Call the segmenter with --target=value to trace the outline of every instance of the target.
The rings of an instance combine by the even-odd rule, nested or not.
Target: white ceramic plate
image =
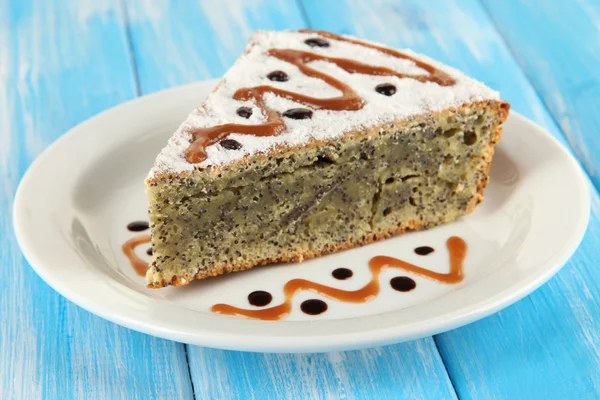
[[[193,283],[187,287],[146,290],[144,279],[135,274],[121,250],[121,243],[135,235],[125,229],[128,222],[147,219],[143,180],[159,150],[189,111],[199,104],[216,83],[212,80],[165,91],[118,106],[79,125],[59,139],[34,162],[22,180],[15,199],[14,216],[15,231],[26,258],[41,277],[58,292],[85,309],[111,321],[142,332],[182,342],[218,348],[255,351],[300,352],[344,350],[394,343],[442,332],[482,318],[524,297],[556,273],[575,250],[585,231],[589,215],[589,200],[586,180],[573,158],[545,130],[513,112],[508,120],[494,160],[484,203],[471,215],[456,222],[424,232],[411,233],[371,245],[301,263],[260,267],[249,271]],[[273,294],[272,306],[282,301],[285,281],[301,277],[348,290],[358,289],[369,280],[367,261],[374,255],[390,255],[442,273],[448,270],[447,238],[454,235],[464,238],[468,244],[464,281],[457,285],[444,284],[392,269],[385,269],[380,278],[382,292],[373,301],[361,304],[342,303],[305,291],[294,297],[292,313],[284,321],[261,321],[214,314],[209,309],[214,303],[226,302],[249,309],[247,295],[254,290],[266,290]],[[328,311],[318,316],[308,316],[299,309],[301,301],[312,298],[322,299],[328,303]],[[411,292],[397,292],[388,285],[391,277],[409,275],[418,283]],[[353,278],[343,281],[335,280],[330,273],[339,266],[354,270]],[[414,254],[415,246],[431,246],[437,251],[425,257]],[[137,249],[142,257],[146,246]]]

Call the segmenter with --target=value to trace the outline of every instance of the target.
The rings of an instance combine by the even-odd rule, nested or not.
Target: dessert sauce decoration
[[[380,84],[375,87],[375,90],[379,93],[386,96],[391,96],[395,94],[397,90],[396,91],[396,87],[393,84],[389,83],[382,83],[384,84]]]
[[[266,122],[258,125],[228,124],[196,129],[190,132],[193,140],[186,152],[186,160],[192,164],[203,162],[207,156],[205,151],[207,147],[220,141],[232,133],[247,134],[258,136],[272,136],[280,134],[285,129],[285,124],[277,112],[266,106],[263,100],[264,93],[271,93],[317,109],[338,110],[360,110],[364,105],[364,101],[351,87],[329,75],[308,66],[308,63],[315,61],[326,61],[336,65],[349,73],[383,76],[395,76],[399,78],[410,78],[422,82],[433,82],[443,86],[455,85],[455,81],[451,76],[435,67],[399,51],[322,31],[302,30],[303,33],[312,33],[319,36],[305,41],[308,46],[325,48],[331,45],[325,38],[350,43],[376,50],[392,57],[410,60],[418,67],[427,71],[427,75],[401,74],[389,68],[371,65],[344,58],[329,57],[309,52],[289,49],[270,49],[267,53],[271,56],[294,65],[305,75],[319,79],[342,92],[342,96],[327,98],[317,98],[267,85],[239,89],[233,94],[233,99],[243,101],[253,101],[266,117]],[[384,95],[393,95],[396,89],[392,85],[386,84],[393,87],[393,90],[387,86],[382,91]],[[304,118],[310,118],[306,112]],[[237,114],[242,115],[239,108]]]
[[[353,275],[353,271],[347,268],[338,268],[333,271],[332,272],[332,276],[336,279],[341,280],[345,280],[351,278]]]
[[[429,255],[430,253],[434,252],[434,249],[428,246],[422,246],[415,248],[414,251],[417,254],[423,256]]]
[[[272,81],[285,82],[289,80],[289,76],[284,72],[279,70],[277,70],[268,74],[266,77]]]
[[[127,225],[127,229],[132,232],[138,232],[143,231],[149,229],[149,225],[148,222],[144,221],[135,221],[133,222],[132,222]]]
[[[324,39],[320,38],[316,37],[318,38],[313,38],[305,40],[305,43],[311,47],[328,47],[330,46],[329,42]],[[309,30],[304,30],[307,31]]]
[[[312,110],[305,108],[294,108],[288,110],[283,113],[283,116],[289,118],[299,120],[305,119],[309,119],[311,118],[313,113]]]
[[[412,290],[416,287],[416,283],[412,278],[404,276],[399,276],[401,277],[395,277],[390,280],[390,284],[393,289],[397,291],[403,292],[407,292]]]
[[[149,266],[148,263],[135,254],[135,248],[140,245],[151,242],[151,235],[147,234],[143,234],[135,237],[125,242],[122,247],[122,251],[129,260],[132,266],[136,272],[139,276],[145,276]]]
[[[242,145],[238,142],[232,139],[224,139],[218,143],[224,148],[230,150],[238,150],[242,148]]]
[[[306,314],[311,315],[318,315],[323,313],[327,310],[328,306],[324,301],[317,299],[309,299],[302,302],[300,307],[302,311]]]
[[[255,306],[262,307],[268,305],[272,300],[272,296],[269,292],[263,291],[254,291],[248,295],[248,300],[250,304]]]
[[[251,108],[247,107],[239,107],[236,111],[236,112],[239,116],[247,119],[251,116],[253,112]]]
[[[375,256],[369,262],[369,268],[372,274],[371,280],[363,287],[354,291],[346,291],[303,279],[294,279],[287,282],[284,287],[285,301],[280,305],[264,309],[244,309],[225,304],[215,304],[210,310],[219,314],[233,315],[264,320],[279,320],[285,318],[291,311],[291,302],[296,293],[303,290],[308,290],[339,301],[354,303],[368,302],[376,297],[380,290],[378,278],[384,268],[397,268],[444,283],[451,284],[459,283],[463,278],[463,262],[466,255],[467,247],[463,239],[453,236],[446,243],[450,258],[450,271],[446,273],[440,273],[425,269],[398,259],[386,256]],[[121,249],[138,275],[144,277],[148,269],[148,263],[140,258],[135,252],[137,246],[151,242],[151,234],[142,234],[125,241]],[[318,315],[326,312],[328,306],[324,301],[317,299],[312,299],[302,302],[300,308],[307,315]],[[416,282],[411,278],[404,275],[390,279],[390,286],[395,290],[402,292],[407,292],[416,288]],[[258,290],[247,295],[249,304],[259,307],[263,307],[271,303],[272,295],[268,292]],[[331,272],[334,279],[345,280],[353,276],[353,271],[347,268],[338,268]],[[131,231],[138,231],[148,229],[148,223],[141,221],[137,221],[127,225],[127,229]],[[428,246],[423,246],[415,249],[415,253],[422,255],[429,255],[434,249]],[[152,255],[152,247],[146,250],[147,255]]]
[[[244,309],[225,304],[216,304],[210,310],[219,314],[232,315],[264,320],[279,320],[288,316],[292,308],[292,300],[297,293],[303,290],[308,290],[339,301],[353,303],[363,303],[373,300],[378,294],[380,290],[379,275],[384,268],[397,268],[447,284],[455,284],[461,282],[463,278],[463,262],[466,255],[467,245],[462,238],[454,236],[447,240],[446,245],[449,253],[450,269],[448,273],[441,273],[429,270],[389,256],[375,256],[369,262],[369,266],[372,276],[370,281],[360,289],[352,291],[348,291],[324,285],[304,279],[294,279],[287,282],[284,287],[285,301],[281,304],[273,307],[261,309]],[[390,283],[395,290],[408,291],[414,289],[410,281],[416,286],[413,279],[406,277],[393,278]]]

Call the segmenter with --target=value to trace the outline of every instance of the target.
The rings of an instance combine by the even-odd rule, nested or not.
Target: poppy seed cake
[[[245,269],[265,263],[297,261],[366,244],[407,231],[425,229],[469,214],[482,200],[494,146],[500,139],[502,122],[507,118],[509,107],[497,93],[456,70],[408,50],[396,51],[372,42],[315,31],[255,32],[246,51],[227,73],[202,106],[192,112],[159,155],[146,181],[154,256],[146,277],[150,287],[187,284],[192,280]]]

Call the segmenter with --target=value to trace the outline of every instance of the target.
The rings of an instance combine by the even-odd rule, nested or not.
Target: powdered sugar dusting
[[[447,73],[457,81],[453,86],[442,86],[432,82],[420,82],[414,79],[391,76],[375,76],[349,73],[334,64],[323,61],[310,62],[311,67],[330,75],[352,87],[365,101],[365,106],[357,111],[314,110],[311,119],[297,120],[284,118],[286,128],[280,135],[260,137],[233,133],[229,137],[243,145],[240,150],[228,150],[216,144],[206,148],[207,159],[198,164],[189,164],[185,158],[185,153],[191,142],[190,130],[229,123],[240,124],[262,124],[267,119],[251,101],[234,101],[232,97],[237,89],[263,85],[267,85],[320,98],[340,96],[340,92],[319,79],[306,76],[294,65],[267,55],[267,51],[273,48],[309,51],[326,56],[351,59],[377,66],[387,67],[406,74],[427,74],[410,60],[399,59],[360,45],[329,39],[330,47],[311,47],[304,43],[305,39],[314,38],[316,34],[291,31],[275,32],[260,31],[254,34],[246,53],[240,57],[224,77],[217,89],[209,95],[203,106],[193,111],[158,156],[154,168],[150,171],[149,178],[161,173],[190,171],[196,167],[205,168],[210,166],[225,165],[245,156],[268,151],[276,146],[301,145],[315,139],[319,140],[336,138],[351,130],[406,118],[432,111],[438,111],[476,101],[499,99],[499,94],[477,81],[456,70],[431,59],[408,50],[402,50],[406,54],[423,61]],[[264,99],[266,106],[281,113],[291,108],[308,106],[266,92]],[[380,83],[391,83],[396,86],[397,92],[389,98],[373,90]],[[266,75],[275,70],[285,71],[290,79],[285,82],[270,81]],[[242,106],[253,108],[253,114],[247,119],[237,115],[236,110]]]

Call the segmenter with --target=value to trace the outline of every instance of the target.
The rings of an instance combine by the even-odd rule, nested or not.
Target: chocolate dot
[[[332,276],[336,279],[340,280],[344,280],[349,278],[353,276],[353,271],[347,268],[338,268],[333,271],[332,272]]]
[[[244,118],[249,118],[252,114],[253,112],[251,108],[247,107],[241,107],[236,110],[238,115]]]
[[[416,248],[415,247],[414,252],[417,254],[423,256],[425,256],[435,251],[434,250],[432,247],[426,246],[421,246]]]
[[[329,47],[330,45],[328,41],[324,39],[316,37],[317,38],[312,38],[305,40],[306,44],[312,47]]]
[[[295,109],[290,109],[284,112],[283,116],[293,119],[301,120],[304,119],[310,119],[312,116],[312,111],[308,109],[304,108],[293,108]]]
[[[306,314],[313,315],[317,315],[323,313],[327,310],[328,306],[324,301],[317,299],[311,299],[305,301],[301,303],[301,310]]]
[[[416,286],[416,282],[412,279],[408,277],[404,276],[400,277],[396,277],[391,279],[390,282],[391,287],[395,290],[402,292],[407,292],[413,290]]]
[[[254,291],[248,295],[248,300],[251,305],[258,306],[260,307],[268,305],[272,300],[272,296],[269,292],[263,291]]]
[[[391,96],[395,94],[396,92],[396,87],[392,84],[388,83],[384,83],[376,86],[375,89],[377,92],[386,96]]]
[[[272,81],[285,82],[289,80],[289,76],[284,72],[280,70],[276,70],[276,71],[271,72],[266,76]]]
[[[147,249],[146,252],[147,255],[151,256],[153,255],[153,251],[152,247],[151,247]]]
[[[148,222],[144,221],[135,221],[128,224],[127,227],[128,230],[133,232],[137,232],[146,230],[150,227],[149,226]]]
[[[219,142],[219,143],[222,147],[228,150],[238,150],[242,148],[241,144],[235,140],[231,139],[224,139]]]

